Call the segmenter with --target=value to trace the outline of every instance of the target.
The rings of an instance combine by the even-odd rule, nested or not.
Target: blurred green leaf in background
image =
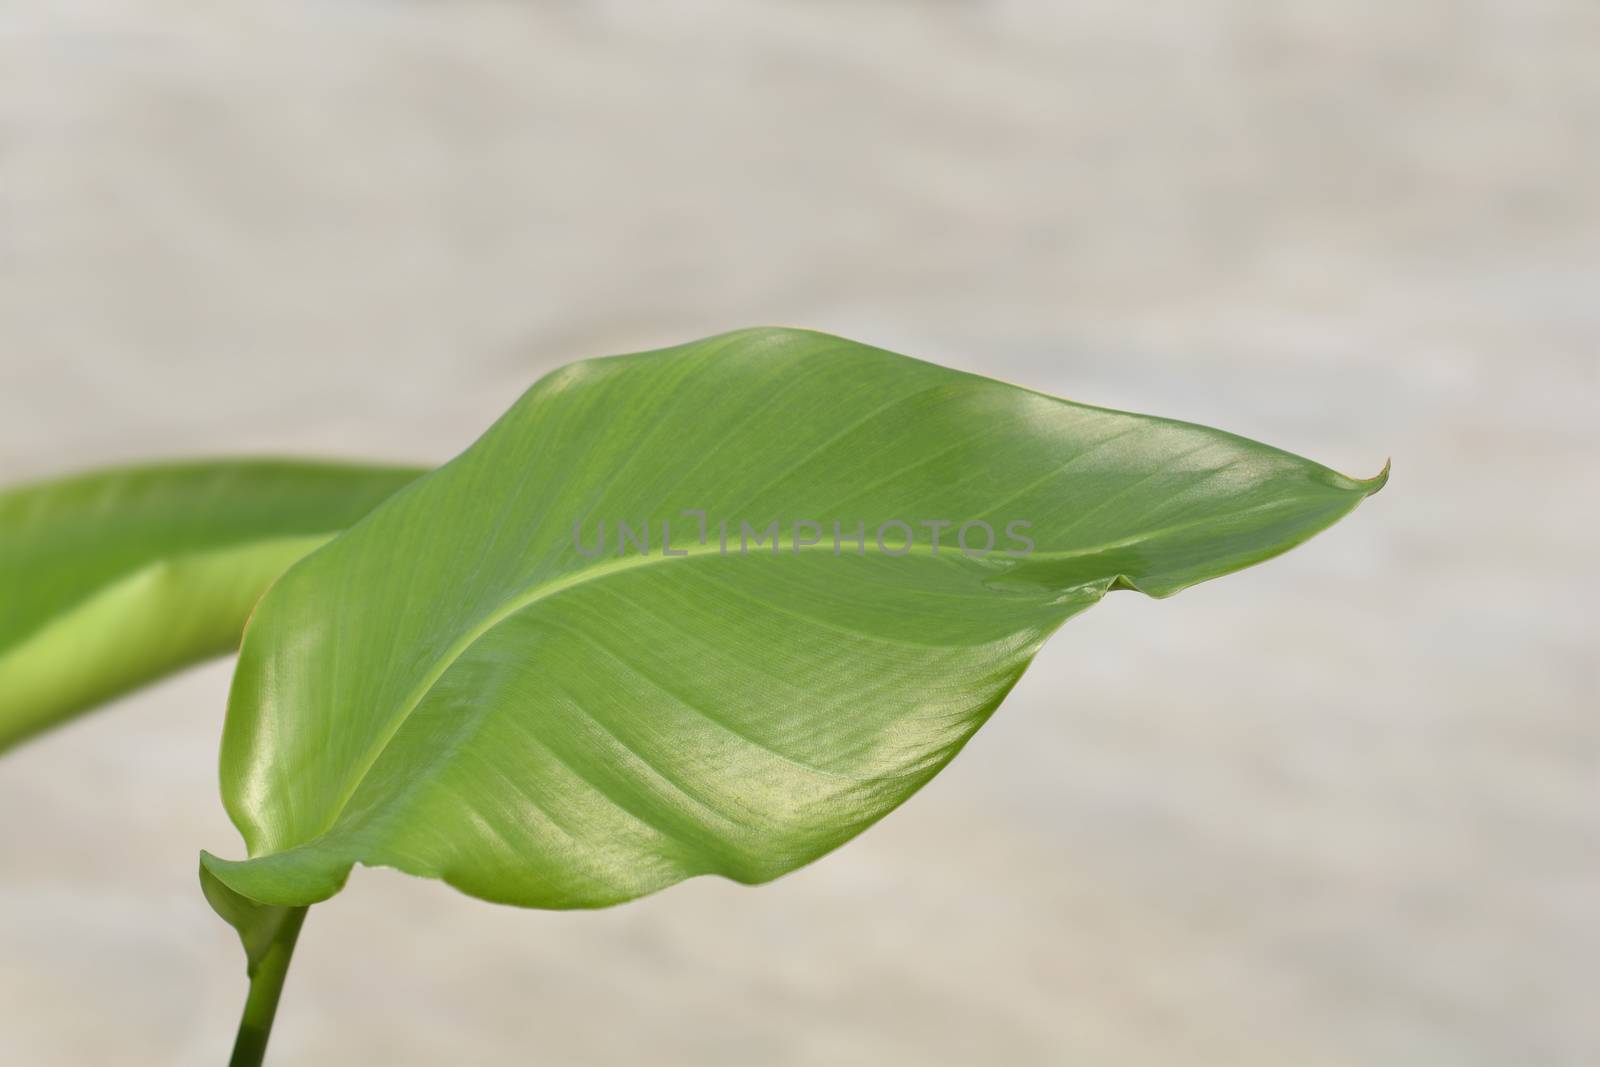
[[[97,471],[0,491],[0,751],[130,690],[195,662],[236,650],[245,621],[261,594],[286,568],[422,472],[416,469],[284,460],[232,460],[150,464]]]

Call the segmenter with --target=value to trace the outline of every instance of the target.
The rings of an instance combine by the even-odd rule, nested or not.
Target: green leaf
[[[1357,481],[1279,450],[1203,427],[1076,404],[825,335],[772,328],[736,333],[656,353],[579,362],[543,378],[465,454],[389,499],[364,522],[291,570],[264,599],[248,630],[230,699],[221,760],[224,800],[252,858],[229,862],[203,853],[206,870],[246,898],[273,905],[305,905],[337,893],[354,863],[392,866],[494,901],[554,909],[612,905],[707,872],[754,884],[775,878],[837,847],[905,800],[949,761],[990,715],[1055,628],[1118,586],[1161,596],[1274,556],[1336,522],[1384,480]],[[935,551],[929,521],[990,522],[998,544],[981,559],[960,550],[952,524]],[[902,556],[878,548],[877,530],[895,519],[910,525],[916,545]],[[758,533],[776,520],[782,545],[740,552],[741,521]],[[619,520],[636,530],[650,520],[650,553],[616,545]],[[835,520],[848,539],[864,523],[866,550],[832,536]],[[588,550],[604,521],[605,554],[590,559]],[[717,520],[729,522],[730,550],[723,555]],[[905,536],[891,525],[884,546],[897,551]],[[704,541],[688,508],[709,515]]]
[[[237,460],[139,466],[87,473],[0,492],[0,713],[0,750],[92,707],[179,668],[237,648],[245,620],[262,592],[290,565],[422,472],[409,469],[289,461]]]

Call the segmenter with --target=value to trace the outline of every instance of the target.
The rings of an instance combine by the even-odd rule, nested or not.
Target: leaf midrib
[[[732,555],[719,544],[708,542],[692,545],[670,556],[646,554],[616,557],[533,586],[507,601],[468,630],[441,655],[403,703],[400,712],[369,750],[321,827],[305,839],[312,840],[326,835],[333,829],[376,762],[440,679],[470,647],[505,620],[535,604],[595,581],[648,566],[716,554]],[[1077,549],[1029,554],[1027,560],[1058,560],[1084,557],[1137,544],[1191,527],[1301,502],[1296,498],[1264,502],[1226,515],[1215,515]],[[937,557],[933,546],[912,542],[907,547],[910,555]],[[824,540],[814,545],[793,546],[789,552],[827,550],[837,552],[833,545]],[[961,550],[943,546],[951,559]]]

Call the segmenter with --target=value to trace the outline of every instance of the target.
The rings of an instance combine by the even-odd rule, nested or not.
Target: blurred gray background
[[[490,906],[391,872],[357,871],[346,894],[312,911],[282,1006],[273,1064],[1480,1065],[1600,1064],[1600,718],[1592,620],[1600,330],[1600,6],[1589,0],[778,3],[43,0],[0,4],[0,474],[6,482],[141,457],[269,451],[439,462],[463,447],[542,372],[573,358],[664,345],[751,323],[809,325],[1075,398],[1217,424],[1366,476],[1395,456],[1391,486],[1340,526],[1292,555],[1161,604],[1123,593],[1066,627],[969,751],[916,800],[831,858],[758,891],[703,879],[607,913],[546,915]],[[241,852],[216,796],[215,755],[230,665],[218,663],[141,694],[0,760],[0,1063],[214,1065],[224,1060],[244,993],[241,953],[195,888],[195,851]]]

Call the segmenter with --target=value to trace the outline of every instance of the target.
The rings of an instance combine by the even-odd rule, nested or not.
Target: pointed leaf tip
[[[1374,495],[1384,488],[1390,476],[1392,464],[1392,457],[1388,457],[1379,473],[1371,478],[1359,482],[1368,496]]]

